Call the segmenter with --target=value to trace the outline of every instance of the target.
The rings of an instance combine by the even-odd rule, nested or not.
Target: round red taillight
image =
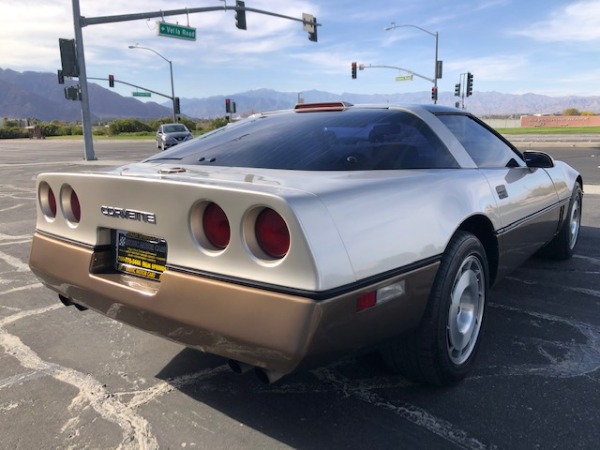
[[[57,200],[54,192],[47,182],[43,181],[39,184],[38,193],[38,200],[41,211],[47,220],[51,221],[56,218],[57,210]]]
[[[49,210],[48,209],[49,214],[48,215],[52,218],[56,217],[57,209],[57,205],[56,198],[52,189],[53,188],[48,188],[47,197],[48,206]]]
[[[70,207],[72,215],[71,220],[73,222],[79,223],[81,219],[81,209],[79,200],[77,195],[74,190],[72,190],[70,196]]]
[[[204,210],[202,222],[204,233],[209,243],[218,249],[222,249],[226,248],[230,240],[230,225],[226,215],[222,208],[214,203],[209,203]]]
[[[288,253],[290,245],[290,236],[288,228],[283,218],[276,212],[270,208],[266,208],[261,211],[256,220],[255,227],[255,231],[257,242],[261,249],[269,256],[275,258],[282,258]]]

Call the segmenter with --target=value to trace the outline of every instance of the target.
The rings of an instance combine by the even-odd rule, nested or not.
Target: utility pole
[[[84,140],[84,160],[96,160],[93,143],[88,85],[87,81],[86,68],[83,42],[82,29],[80,22],[80,9],[79,0],[72,0],[76,49],[77,61],[79,72],[79,83],[81,91],[82,128]]]

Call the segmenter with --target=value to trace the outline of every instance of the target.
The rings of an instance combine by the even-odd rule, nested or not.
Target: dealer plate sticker
[[[160,280],[162,274],[166,268],[167,244],[164,239],[120,230],[116,230],[116,269],[122,272],[152,280]]]

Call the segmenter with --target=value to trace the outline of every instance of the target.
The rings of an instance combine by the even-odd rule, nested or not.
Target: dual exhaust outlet
[[[255,374],[260,381],[265,384],[270,384],[274,383],[285,375],[278,372],[271,371],[258,367],[231,359],[228,360],[228,365],[233,372],[238,374],[242,374],[247,372],[253,369]]]

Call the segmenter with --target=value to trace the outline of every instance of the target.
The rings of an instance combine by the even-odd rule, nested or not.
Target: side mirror
[[[547,154],[542,152],[532,151],[525,151],[523,153],[526,165],[530,168],[550,168],[554,167],[554,161],[551,156]]]

